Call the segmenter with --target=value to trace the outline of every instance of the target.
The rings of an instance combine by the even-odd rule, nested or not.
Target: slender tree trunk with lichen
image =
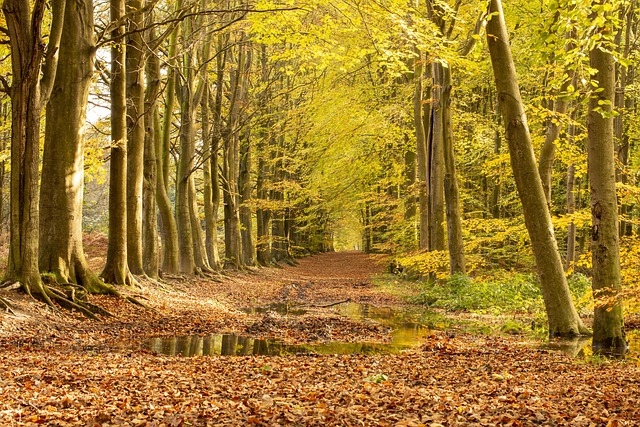
[[[615,64],[613,55],[607,47],[597,44],[590,52],[590,65],[597,72],[593,77],[599,88],[589,98],[588,128],[588,168],[590,184],[592,223],[591,244],[593,272],[592,284],[595,302],[593,329],[593,348],[598,351],[624,353],[627,349],[624,327],[622,308],[619,298],[621,287],[619,248],[618,211],[616,191],[614,144],[614,126],[613,109],[615,93]],[[600,29],[604,39],[611,35],[611,25]],[[593,6],[605,4],[606,0],[596,1]],[[595,18],[599,15],[594,12],[591,18]]]
[[[550,336],[569,337],[589,333],[576,312],[564,272],[535,158],[519,88],[500,0],[490,0],[489,13],[491,17],[487,25],[487,38],[498,94],[498,100],[505,125],[505,136],[508,143],[511,163],[519,196],[522,203],[525,221],[538,270],[548,320]]]

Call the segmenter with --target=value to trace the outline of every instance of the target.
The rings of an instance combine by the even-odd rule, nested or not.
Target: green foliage
[[[504,322],[500,328],[501,332],[511,335],[520,335],[524,333],[525,329],[522,323],[516,321],[511,319],[509,319]]]
[[[378,384],[388,381],[388,376],[384,374],[378,373],[380,374],[375,374],[368,376],[364,378],[364,382],[366,382]]]
[[[413,298],[414,302],[450,310],[458,310],[499,313],[510,312],[517,312],[536,313],[544,310],[542,299],[538,283],[531,275],[519,274],[506,275],[502,277],[479,279],[474,279],[461,275],[455,275],[444,281],[429,282],[425,283],[422,292],[417,296]]]

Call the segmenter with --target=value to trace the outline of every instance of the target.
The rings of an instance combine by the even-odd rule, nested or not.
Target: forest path
[[[383,271],[383,265],[359,253],[325,254],[301,260],[297,267],[259,269],[233,275],[219,282],[201,278],[176,278],[163,288],[149,283],[135,294],[155,308],[151,311],[108,296],[91,298],[118,316],[90,322],[65,312],[54,311],[19,295],[10,297],[18,307],[19,318],[0,313],[0,426],[51,426],[238,426],[242,425],[297,426],[557,426],[637,426],[640,419],[640,370],[634,361],[622,363],[573,359],[563,354],[542,349],[520,337],[437,332],[424,336],[420,347],[397,354],[383,354],[205,357],[174,357],[155,354],[138,346],[150,337],[209,334],[230,331],[299,342],[314,340],[383,341],[388,331],[373,324],[360,323],[320,310],[294,316],[243,313],[239,308],[285,301],[303,303],[349,299],[393,304],[403,301],[372,282],[371,277]]]
[[[19,318],[1,317],[0,339],[16,342],[29,342],[44,347],[57,347],[89,348],[99,351],[108,351],[114,347],[123,348],[133,347],[152,337],[202,335],[231,332],[259,337],[268,337],[291,342],[315,341],[319,338],[315,331],[320,327],[331,328],[331,334],[320,337],[324,340],[355,341],[364,340],[385,341],[388,329],[340,317],[333,311],[317,307],[341,301],[388,306],[402,304],[404,300],[384,287],[374,283],[373,279],[384,272],[384,258],[371,256],[358,252],[323,253],[301,259],[293,266],[253,268],[242,271],[224,272],[224,277],[166,277],[163,285],[142,279],[143,289],[122,289],[127,293],[147,303],[154,310],[149,310],[110,296],[92,295],[89,300],[116,315],[112,318],[104,318],[102,322],[89,322],[67,312],[54,311],[22,295],[13,295]],[[284,316],[274,320],[249,311],[254,308],[267,306],[272,304],[283,304],[309,307],[309,313],[296,317]]]

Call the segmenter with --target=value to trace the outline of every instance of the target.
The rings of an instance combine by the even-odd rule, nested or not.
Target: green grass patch
[[[526,313],[536,315],[545,313],[544,305],[538,280],[534,275],[518,273],[503,273],[492,277],[472,279],[464,275],[454,275],[447,279],[438,281],[422,283],[420,292],[416,295],[409,298],[411,302],[431,307],[454,311],[466,311],[498,315],[508,313]],[[572,275],[569,280],[569,286],[579,311],[586,311],[590,303],[590,281],[583,275]]]

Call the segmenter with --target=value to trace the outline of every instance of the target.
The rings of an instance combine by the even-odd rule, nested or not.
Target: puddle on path
[[[233,334],[221,334],[205,336],[181,336],[166,338],[153,338],[147,341],[146,348],[159,354],[188,356],[203,355],[211,356],[218,355],[284,355],[307,354],[385,354],[396,353],[419,345],[420,339],[433,330],[433,321],[428,312],[413,310],[405,310],[354,303],[343,303],[331,308],[331,311],[355,320],[373,320],[392,328],[391,341],[384,344],[361,342],[354,343],[336,342],[290,345],[275,340],[254,338]],[[249,308],[242,311],[252,314],[263,314],[269,312],[292,316],[305,314],[313,308],[310,307],[273,304],[265,307]]]
[[[423,338],[435,330],[443,330],[447,328],[447,322],[442,316],[431,311],[418,308],[399,308],[347,302],[323,309],[359,321],[375,321],[392,328],[390,343],[346,342],[334,342],[303,344],[285,344],[279,341],[270,339],[261,339],[235,334],[216,334],[205,336],[177,336],[166,338],[151,338],[144,344],[145,348],[156,353],[173,356],[180,355],[186,357],[200,355],[209,356],[242,355],[269,355],[280,356],[302,354],[362,354],[366,355],[399,353],[404,350],[417,347]],[[583,358],[592,357],[591,338],[580,338],[573,340],[552,340],[541,346],[546,349],[560,351],[574,357]],[[318,308],[309,306],[299,306],[283,303],[277,303],[266,306],[246,308],[242,310],[248,314],[258,315],[273,312],[283,316],[298,316],[306,314]],[[630,345],[626,358],[640,358],[640,331],[628,331],[627,338]]]
[[[559,339],[551,340],[543,345],[542,348],[557,351],[561,351],[567,355],[579,358],[587,358],[593,356],[592,341],[590,337],[582,337],[574,339]],[[615,359],[634,358],[640,357],[640,330],[631,330],[626,333],[629,346],[628,351],[624,354],[602,354],[602,357],[607,357]]]

